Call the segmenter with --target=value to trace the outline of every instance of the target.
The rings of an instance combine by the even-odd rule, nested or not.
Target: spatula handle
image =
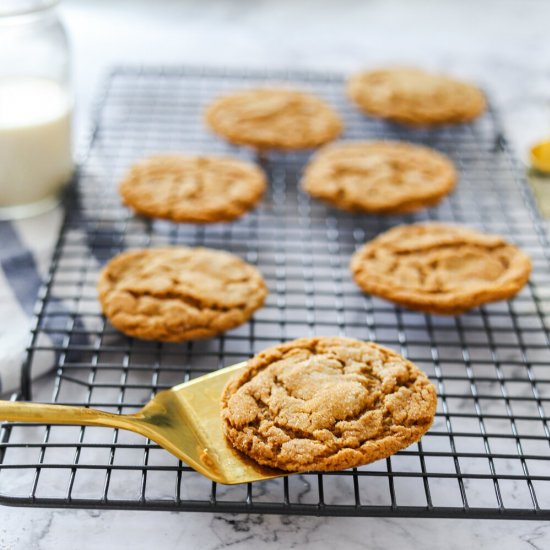
[[[0,401],[0,421],[26,422],[48,424],[92,426],[100,426],[117,428],[132,429],[135,420],[129,416],[116,414],[89,408],[71,406],[11,401]]]

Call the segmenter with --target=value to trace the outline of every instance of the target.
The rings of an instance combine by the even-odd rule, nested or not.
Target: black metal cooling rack
[[[546,410],[550,400],[550,352],[547,323],[550,312],[550,263],[546,235],[525,182],[515,166],[493,112],[472,124],[431,130],[407,129],[361,116],[344,98],[342,77],[333,75],[170,69],[118,69],[112,73],[99,105],[95,129],[59,239],[48,278],[39,299],[20,393],[17,397],[53,402],[86,405],[122,413],[134,412],[156,392],[219,367],[238,362],[270,345],[299,336],[337,334],[378,341],[399,351],[426,370],[438,389],[439,403],[435,424],[421,442],[383,461],[353,470],[321,475],[314,473],[241,486],[214,485],[148,440],[134,434],[104,428],[6,424],[0,429],[0,502],[13,505],[362,516],[400,516],[550,519],[550,434]],[[414,215],[389,217],[349,215],[326,207],[296,190],[307,153],[272,153],[261,159],[270,181],[270,191],[258,210],[231,224],[183,225],[140,219],[121,206],[116,190],[117,180],[133,161],[151,153],[170,151],[222,152],[253,159],[251,152],[230,146],[207,132],[200,116],[205,104],[222,93],[264,82],[288,82],[322,95],[340,111],[346,122],[346,138],[404,139],[432,146],[452,156],[460,171],[459,189],[439,206]],[[169,244],[203,245],[232,251],[259,267],[268,282],[270,297],[251,322],[216,339],[178,344],[142,342],[120,335],[101,317],[94,289],[99,268],[108,259],[125,248]],[[357,246],[395,224],[427,219],[449,220],[504,235],[530,253],[535,267],[530,283],[513,301],[490,304],[459,317],[438,317],[407,311],[359,292],[349,276],[348,261]],[[31,384],[30,372],[39,359],[55,362],[56,376]]]

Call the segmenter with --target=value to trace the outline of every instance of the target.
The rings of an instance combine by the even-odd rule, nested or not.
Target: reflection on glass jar
[[[1,0],[0,5],[0,220],[33,215],[51,208],[57,203],[60,190],[70,179],[73,169],[71,150],[71,126],[72,100],[69,83],[69,49],[66,33],[55,11],[56,0]]]

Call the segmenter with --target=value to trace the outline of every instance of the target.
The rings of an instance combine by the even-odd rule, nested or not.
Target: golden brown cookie
[[[227,384],[222,394],[222,423],[225,435],[233,446],[261,464],[289,471],[338,470],[363,465],[388,456],[419,440],[432,424],[436,410],[436,390],[420,369],[395,352],[373,343],[338,337],[324,337],[296,340],[267,349],[250,360],[245,370]]]
[[[262,171],[252,164],[228,157],[214,157],[171,155],[161,155],[148,158],[134,165],[120,183],[119,189],[123,202],[141,215],[171,220],[176,222],[209,223],[234,220],[255,206],[262,196],[266,187],[266,178]]]
[[[475,119],[485,111],[486,103],[483,93],[473,85],[439,74],[411,68],[395,68],[376,70],[356,74],[349,79],[347,86],[348,97],[364,112],[373,116],[413,125],[431,125],[451,123],[462,123]]]
[[[511,298],[527,283],[531,270],[530,258],[517,248],[498,236],[483,234],[463,227],[434,223],[402,225],[385,232],[365,245],[354,254],[350,267],[355,281],[364,291],[412,309],[431,313],[457,315],[484,303]]]
[[[177,342],[183,340],[209,338],[245,323],[258,308],[262,306],[267,294],[266,284],[257,269],[230,253],[204,248],[168,247],[136,250],[123,253],[110,260],[101,273],[98,282],[99,300],[104,313],[115,327],[126,334],[138,338]]]
[[[258,149],[300,149],[316,147],[334,139],[342,132],[343,126],[339,116],[329,105],[319,98],[311,94],[287,89],[268,88],[243,91],[224,96],[213,102],[208,108],[205,115],[206,121],[213,131],[235,144],[252,146]]]
[[[303,189],[312,196],[347,211],[389,214],[405,213],[436,204],[455,187],[457,176],[453,164],[447,157],[429,148],[402,142],[388,141],[357,142],[334,143],[323,148],[315,155],[306,168],[302,182]]]

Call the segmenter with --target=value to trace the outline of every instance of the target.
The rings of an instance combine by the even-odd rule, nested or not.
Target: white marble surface
[[[549,525],[541,522],[515,522],[365,518],[331,518],[209,515],[203,514],[76,511],[33,511],[21,510],[10,513],[9,509],[7,517],[2,513],[0,531],[0,546],[1,550],[30,549],[70,549],[87,550],[152,549],[220,550],[224,548],[264,550],[278,549],[321,550],[337,548],[344,550],[399,550],[403,549],[474,550],[546,550],[550,545]]]
[[[111,63],[179,64],[309,68],[349,71],[360,67],[399,62],[441,68],[480,82],[490,93],[503,114],[506,131],[522,157],[529,143],[550,131],[550,42],[548,35],[550,4],[544,1],[379,1],[281,0],[277,2],[150,0],[66,0],[60,9],[71,33],[75,56],[75,77],[78,106],[78,140],[86,132],[88,111],[98,79]],[[207,550],[222,548],[361,548],[376,549],[396,548],[451,549],[475,548],[511,550],[550,548],[550,524],[539,522],[504,522],[448,520],[320,518],[97,511],[18,509],[0,507],[0,549],[135,548],[199,548]]]

